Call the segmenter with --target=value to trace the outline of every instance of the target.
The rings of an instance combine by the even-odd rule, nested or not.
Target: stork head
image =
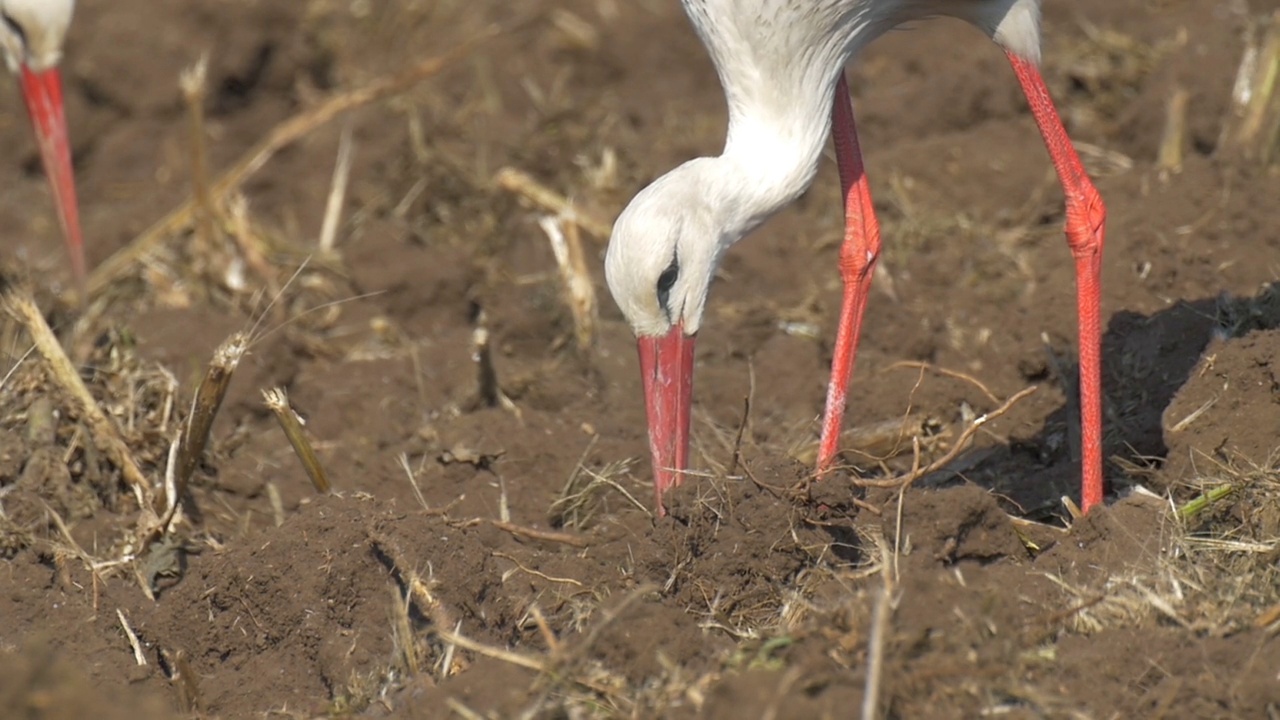
[[[710,159],[696,159],[688,162],[663,176],[636,195],[616,221],[606,255],[606,278],[615,300],[639,337],[664,336],[678,324],[688,336],[695,334],[699,328],[720,245],[720,233],[714,221],[715,212],[708,196],[712,187],[702,183]]]
[[[83,283],[85,268],[77,205],[62,95],[62,84],[58,67],[64,41],[74,9],[74,0],[0,0],[0,46],[9,67],[18,77],[39,148],[43,166],[50,183],[77,280]]]
[[[658,511],[663,513],[661,499],[665,489],[680,483],[687,461],[695,334],[699,327],[722,242],[711,195],[715,183],[708,182],[712,160],[696,159],[681,165],[643,190],[636,196],[616,221],[606,256],[606,277],[613,297],[636,333],[645,395]]]
[[[17,73],[23,66],[34,72],[44,71],[56,66],[61,58],[63,42],[71,20],[74,8],[74,0],[0,0],[0,46],[4,49],[10,70]]]

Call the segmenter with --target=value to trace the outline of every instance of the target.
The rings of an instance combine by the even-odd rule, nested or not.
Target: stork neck
[[[804,193],[813,181],[830,127],[829,111],[833,90],[810,99],[813,107],[791,108],[785,113],[763,113],[731,112],[726,146],[722,155],[715,159],[723,196],[718,206],[724,214],[720,219],[729,242],[735,241],[753,230],[772,215]]]

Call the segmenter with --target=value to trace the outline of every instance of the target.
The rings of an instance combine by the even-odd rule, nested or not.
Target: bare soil
[[[231,166],[282,121],[457,46],[495,22],[507,28],[409,89],[308,131],[235,189],[248,200],[240,222],[220,197],[211,239],[182,222],[78,310],[57,300],[71,279],[17,93],[0,93],[0,253],[35,295],[148,479],[161,483],[169,450],[214,349],[235,331],[252,332],[172,534],[137,558],[138,505],[14,320],[4,319],[0,436],[0,714],[6,717],[853,717],[873,687],[883,717],[1260,718],[1280,714],[1280,508],[1275,435],[1280,427],[1280,304],[1272,284],[1280,267],[1280,172],[1227,146],[1236,74],[1250,37],[1280,2],[1046,2],[1045,74],[1110,210],[1104,273],[1107,506],[1073,519],[1061,497],[1077,494],[1073,268],[1061,234],[1061,194],[1021,95],[999,51],[971,28],[939,19],[879,40],[849,71],[885,246],[850,395],[848,470],[821,484],[807,484],[841,289],[834,262],[842,229],[834,164],[826,162],[811,192],[727,256],[698,346],[693,479],[671,495],[669,517],[652,517],[642,399],[630,331],[606,295],[600,261],[605,239],[582,234],[600,307],[595,346],[579,352],[539,207],[492,182],[500,167],[517,167],[606,225],[638,189],[685,158],[719,151],[726,113],[714,71],[676,2],[334,2],[330,0],[119,0],[80,3],[66,58],[67,101],[91,265],[100,265],[191,194],[191,133],[177,75],[208,56],[205,141],[213,173]],[[260,391],[284,386],[336,492],[318,497]],[[340,135],[350,129],[355,157],[334,254],[316,252]],[[873,484],[945,456],[971,422],[1031,385],[1037,389],[981,428],[972,446],[903,492]],[[1189,92],[1180,168],[1156,163],[1175,89]],[[473,332],[488,330],[498,382],[509,403],[479,403]]]

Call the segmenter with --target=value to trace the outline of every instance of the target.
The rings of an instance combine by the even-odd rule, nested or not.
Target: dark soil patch
[[[491,182],[499,167],[520,168],[606,222],[646,183],[687,157],[719,150],[725,113],[715,72],[677,4],[571,1],[520,5],[534,18],[398,97],[371,104],[285,148],[245,184],[246,227],[227,222],[213,248],[178,230],[80,313],[52,308],[67,265],[16,93],[0,93],[0,250],[29,282],[148,478],[157,481],[210,354],[231,332],[256,328],[190,488],[175,542],[135,560],[136,502],[6,319],[0,400],[0,714],[7,717],[262,716],[807,718],[854,716],[864,699],[877,605],[887,602],[879,696],[887,717],[1265,717],[1277,709],[1276,572],[1279,317],[1272,291],[1280,245],[1280,175],[1218,147],[1247,28],[1275,3],[1046,3],[1045,73],[1110,209],[1104,274],[1107,507],[1072,520],[1060,498],[1077,493],[1078,440],[1073,437],[1074,274],[1061,234],[1061,198],[1033,123],[999,52],[975,32],[945,20],[884,37],[849,71],[886,245],[850,393],[850,428],[911,428],[850,449],[847,468],[819,486],[805,487],[841,291],[835,260],[841,229],[835,167],[825,163],[811,192],[727,256],[699,339],[693,462],[700,474],[670,496],[668,517],[652,517],[644,415],[631,334],[604,291],[599,238],[583,238],[601,307],[596,347],[580,353],[537,210]],[[190,193],[188,131],[176,75],[209,52],[208,143],[211,166],[226,169],[282,120],[460,42],[513,12],[511,3],[339,3],[116,0],[79,7],[64,70],[90,259],[100,264]],[[966,423],[1031,384],[1039,389],[983,428],[974,447],[906,492],[858,485],[943,456]],[[286,388],[337,493],[319,499],[260,392]],[[349,121],[356,153],[335,256],[315,253],[341,130]],[[1173,88],[1191,92],[1181,170],[1157,169],[1155,157]],[[473,332],[486,328],[505,404],[478,402]],[[1169,511],[1230,485],[1202,511]],[[261,262],[237,264],[245,244],[261,249]]]

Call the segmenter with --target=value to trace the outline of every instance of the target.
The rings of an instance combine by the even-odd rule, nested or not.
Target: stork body
[[[807,189],[814,177],[828,133],[833,136],[845,203],[846,230],[839,263],[845,289],[822,429],[817,471],[822,476],[834,462],[846,395],[873,269],[880,250],[880,236],[860,152],[843,66],[865,45],[900,24],[941,14],[971,23],[1003,48],[1026,95],[1065,191],[1067,240],[1076,261],[1080,332],[1081,401],[1083,434],[1082,504],[1086,510],[1102,498],[1099,279],[1105,217],[1103,205],[1072,147],[1037,68],[1040,52],[1040,0],[683,0],[685,9],[714,62],[728,103],[729,125],[723,154],[687,161],[641,191],[618,218],[607,253],[606,274],[613,296],[636,333],[644,383],[658,510],[664,490],[680,482],[687,463],[694,341],[702,319],[710,283],[722,253]]]
[[[51,187],[76,280],[82,284],[86,273],[69,143],[62,96],[62,83],[59,69],[63,42],[74,11],[74,0],[0,0],[0,47],[10,71],[17,75],[35,134],[43,166]]]

